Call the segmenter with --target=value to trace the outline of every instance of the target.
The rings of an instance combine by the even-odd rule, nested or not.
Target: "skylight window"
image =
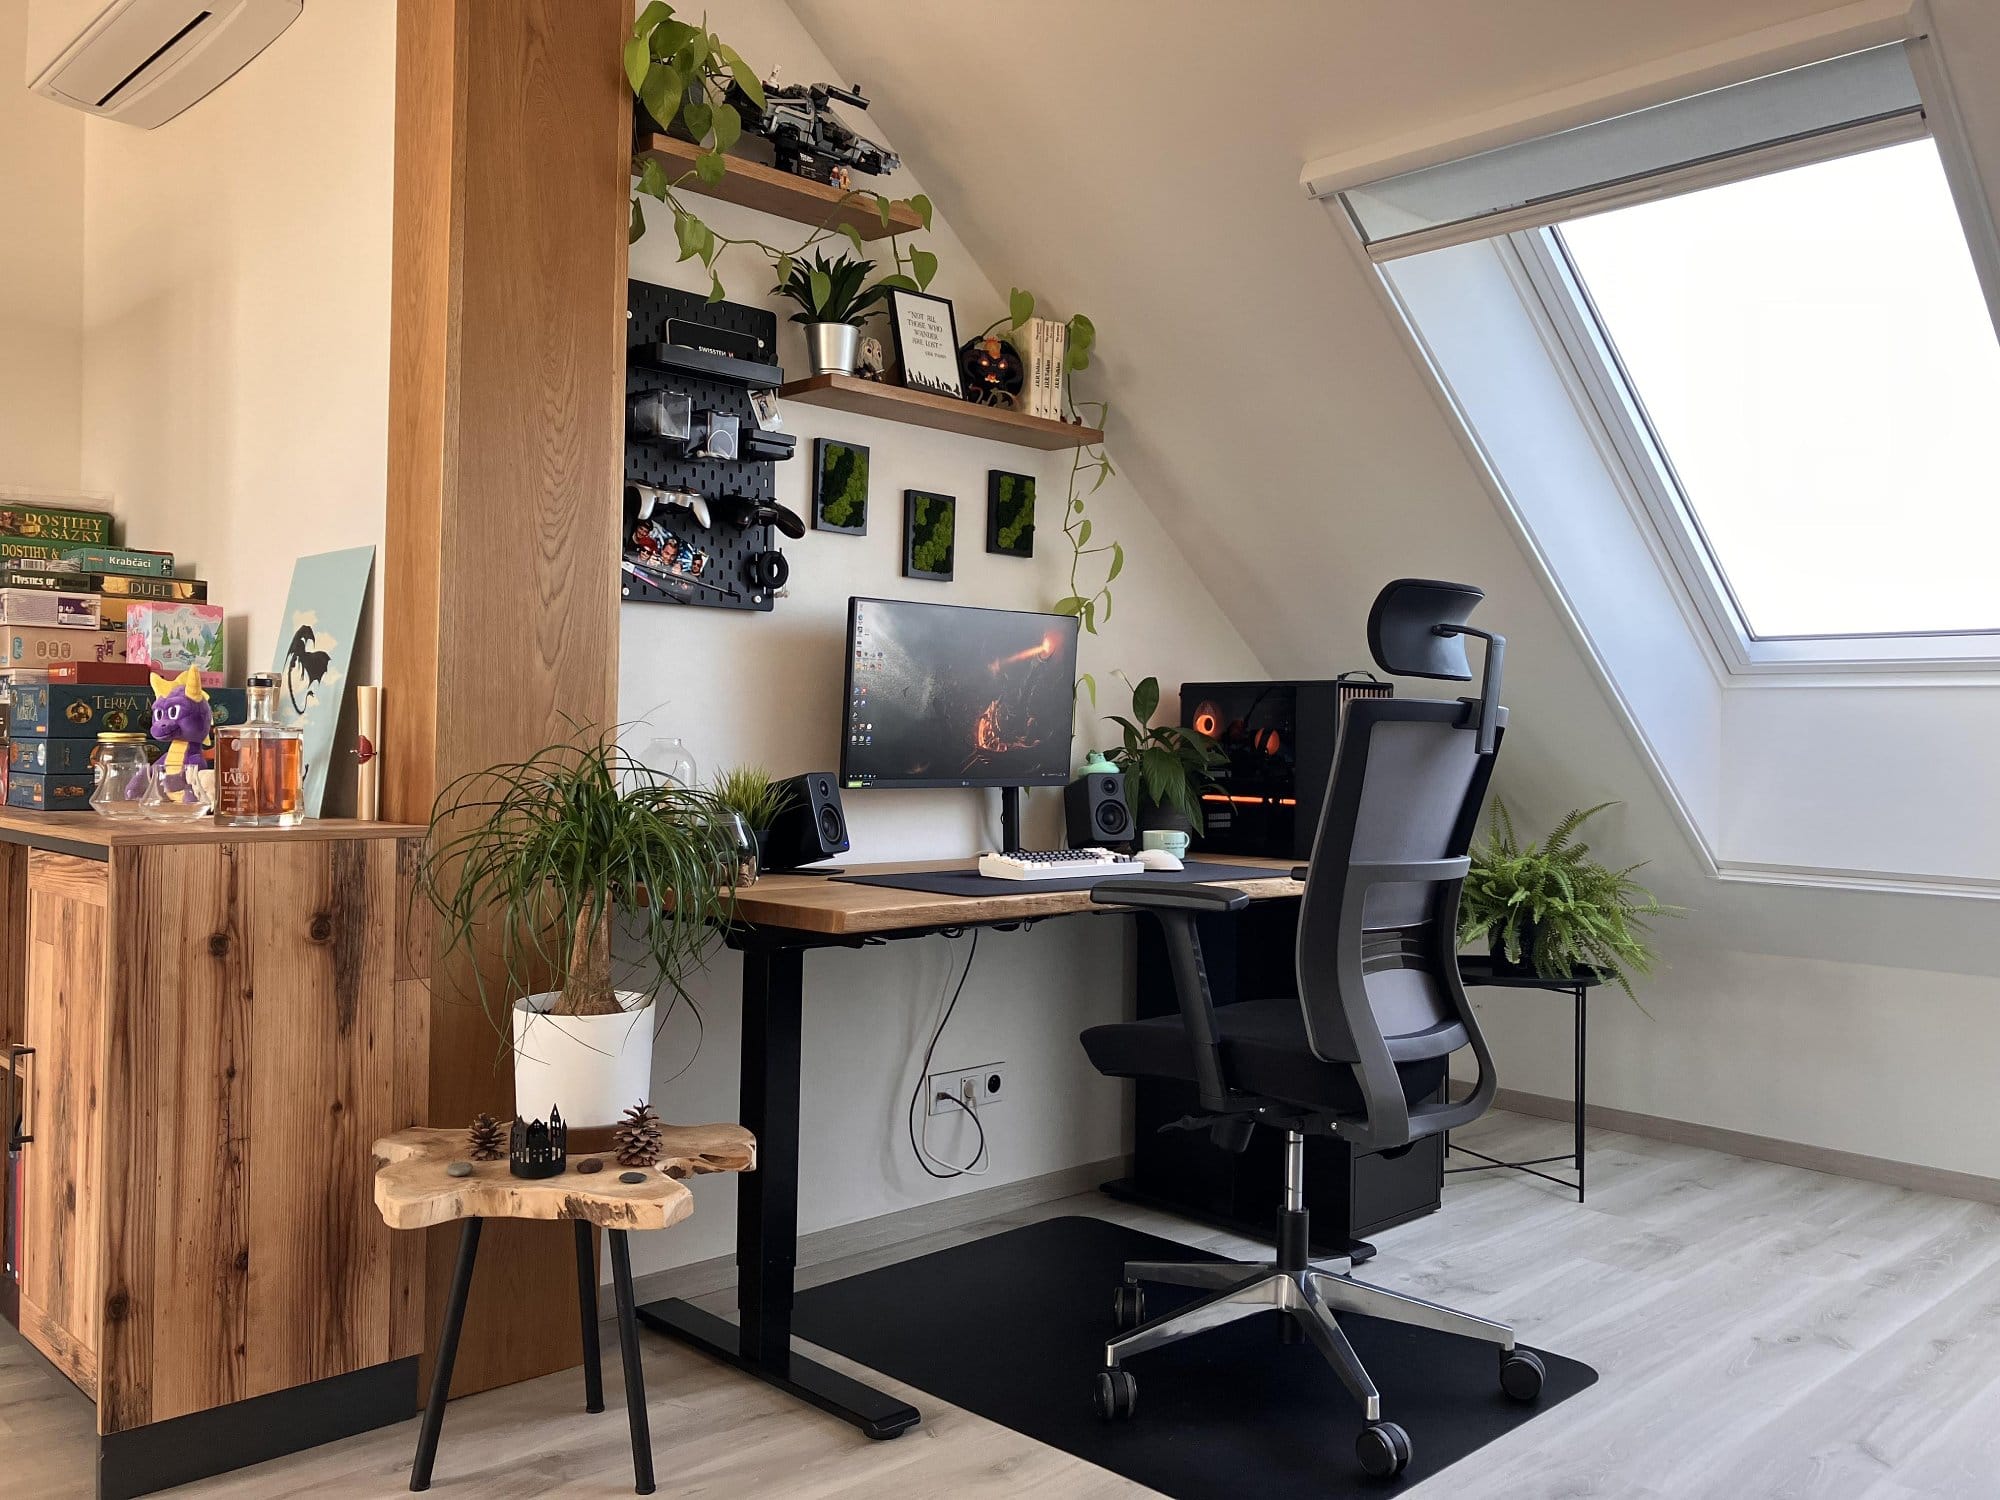
[[[2000,631],[2000,593],[1992,574],[2000,549],[2000,348],[1935,144],[1925,138],[1595,214],[1538,233],[1556,236],[1677,490],[1684,517],[1751,640]]]

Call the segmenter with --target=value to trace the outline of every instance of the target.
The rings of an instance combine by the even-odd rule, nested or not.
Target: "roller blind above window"
[[[1791,161],[1810,160],[1815,142],[1824,142],[1830,155],[1923,135],[1923,103],[1903,44],[1896,42],[1341,190],[1339,197],[1372,255],[1383,258],[1547,224],[1771,170],[1787,152]]]

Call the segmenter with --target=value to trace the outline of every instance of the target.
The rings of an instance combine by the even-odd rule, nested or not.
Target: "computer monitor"
[[[850,598],[840,778],[843,787],[1025,787],[1064,785],[1070,776],[1078,622],[1070,616],[868,598]]]

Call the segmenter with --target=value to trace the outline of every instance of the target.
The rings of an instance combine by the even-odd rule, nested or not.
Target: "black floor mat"
[[[1282,1344],[1275,1312],[1131,1360],[1138,1388],[1135,1419],[1110,1425],[1093,1415],[1090,1384],[1111,1326],[1112,1292],[1126,1259],[1209,1260],[1199,1251],[1103,1220],[1064,1216],[802,1292],[797,1299],[794,1330],[802,1337],[912,1386],[1180,1500],[1320,1500],[1379,1495],[1388,1487],[1365,1476],[1353,1455],[1360,1410],[1311,1346]],[[1595,1382],[1595,1371],[1575,1361],[1544,1353],[1548,1376],[1541,1402],[1524,1407],[1500,1393],[1495,1350],[1469,1340],[1350,1316],[1342,1324],[1382,1393],[1383,1416],[1408,1430],[1415,1452],[1402,1486],[1437,1472]],[[1155,1285],[1146,1289],[1149,1316],[1198,1297],[1200,1293]],[[1384,1263],[1378,1279],[1394,1286],[1393,1267]]]

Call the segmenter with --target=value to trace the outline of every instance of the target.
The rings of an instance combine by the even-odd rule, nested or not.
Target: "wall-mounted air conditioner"
[[[156,128],[211,92],[257,55],[298,17],[304,0],[29,0],[26,58],[27,83],[32,90],[55,101],[140,128]]]

